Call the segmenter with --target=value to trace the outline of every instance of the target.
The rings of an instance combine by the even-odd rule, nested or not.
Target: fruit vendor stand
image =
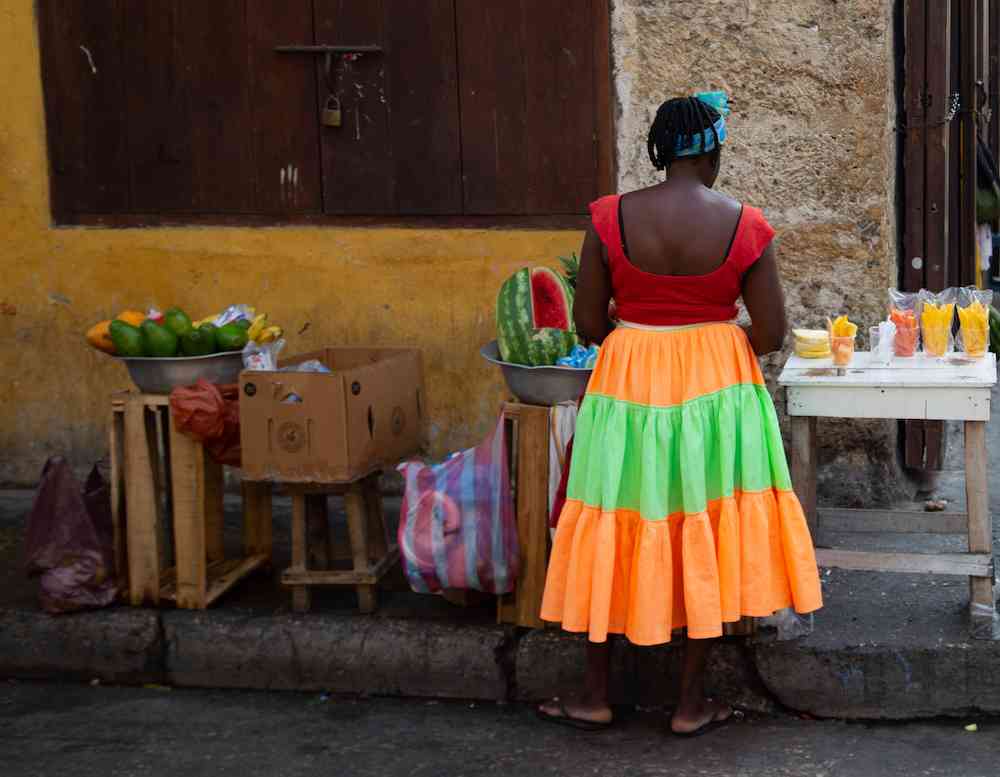
[[[818,530],[941,534],[960,533],[968,535],[967,551],[956,553],[890,553],[817,547],[817,560],[820,566],[860,570],[969,576],[970,583],[970,612],[972,635],[978,638],[995,639],[999,637],[994,582],[995,568],[992,547],[992,522],[988,504],[986,426],[990,416],[990,393],[997,380],[996,355],[990,352],[977,359],[957,354],[938,359],[919,354],[909,358],[893,358],[874,365],[872,353],[855,352],[848,366],[839,369],[827,361],[791,356],[778,380],[787,395],[787,411],[792,420],[791,465],[793,482],[815,538]],[[817,417],[831,418],[960,421],[964,423],[967,513],[959,516],[892,511],[850,510],[817,511],[816,498],[817,424]]]

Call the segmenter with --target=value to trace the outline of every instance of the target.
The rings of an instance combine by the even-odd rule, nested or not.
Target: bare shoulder
[[[712,205],[728,213],[735,213],[741,210],[744,205],[740,201],[727,194],[712,189],[707,191],[707,196]]]

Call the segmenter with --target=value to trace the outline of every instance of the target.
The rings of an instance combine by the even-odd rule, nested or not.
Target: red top
[[[759,209],[744,205],[727,255],[721,266],[708,274],[689,276],[655,274],[641,270],[629,261],[623,244],[620,220],[620,195],[610,195],[593,202],[590,207],[595,230],[606,248],[612,279],[613,294],[618,317],[624,321],[653,326],[669,326],[733,320],[737,314],[736,300],[741,296],[742,276],[753,265],[773,239],[774,231]]]

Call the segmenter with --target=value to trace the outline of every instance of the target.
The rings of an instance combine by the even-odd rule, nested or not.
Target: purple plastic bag
[[[108,606],[114,602],[118,590],[114,579],[113,536],[109,485],[95,465],[82,490],[67,461],[60,457],[53,457],[46,462],[27,523],[25,546],[25,567],[29,576],[41,575],[39,597],[42,608],[51,613],[61,613]]]
[[[424,593],[433,593],[448,589],[463,589],[498,594],[512,591],[518,575],[519,559],[517,531],[507,465],[507,450],[502,416],[491,435],[479,445],[456,454],[436,466],[414,461],[399,466],[406,480],[398,537],[404,569],[412,589]]]

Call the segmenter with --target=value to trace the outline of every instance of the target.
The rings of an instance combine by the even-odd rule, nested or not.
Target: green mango
[[[235,323],[231,323],[219,328],[216,333],[216,339],[219,350],[224,351],[241,351],[248,341],[247,331]]]
[[[148,319],[142,324],[141,329],[144,349],[147,356],[159,358],[175,357],[178,352],[178,336],[168,328]]]
[[[125,357],[142,357],[146,355],[142,333],[140,329],[120,320],[113,320],[109,327],[109,334],[114,345],[116,354]]]
[[[252,325],[251,321],[245,318],[241,318],[233,323],[245,331],[248,331]]]
[[[180,347],[182,355],[190,357],[210,355],[215,352],[215,339],[214,332],[201,328],[197,328],[186,332],[180,336]]]
[[[216,353],[219,349],[217,341],[217,335],[218,329],[214,324],[206,323],[197,328],[198,330],[204,332],[206,337],[211,344],[211,353]]]
[[[166,311],[164,315],[163,325],[179,337],[193,329],[192,321],[186,313],[178,308],[174,307]]]

